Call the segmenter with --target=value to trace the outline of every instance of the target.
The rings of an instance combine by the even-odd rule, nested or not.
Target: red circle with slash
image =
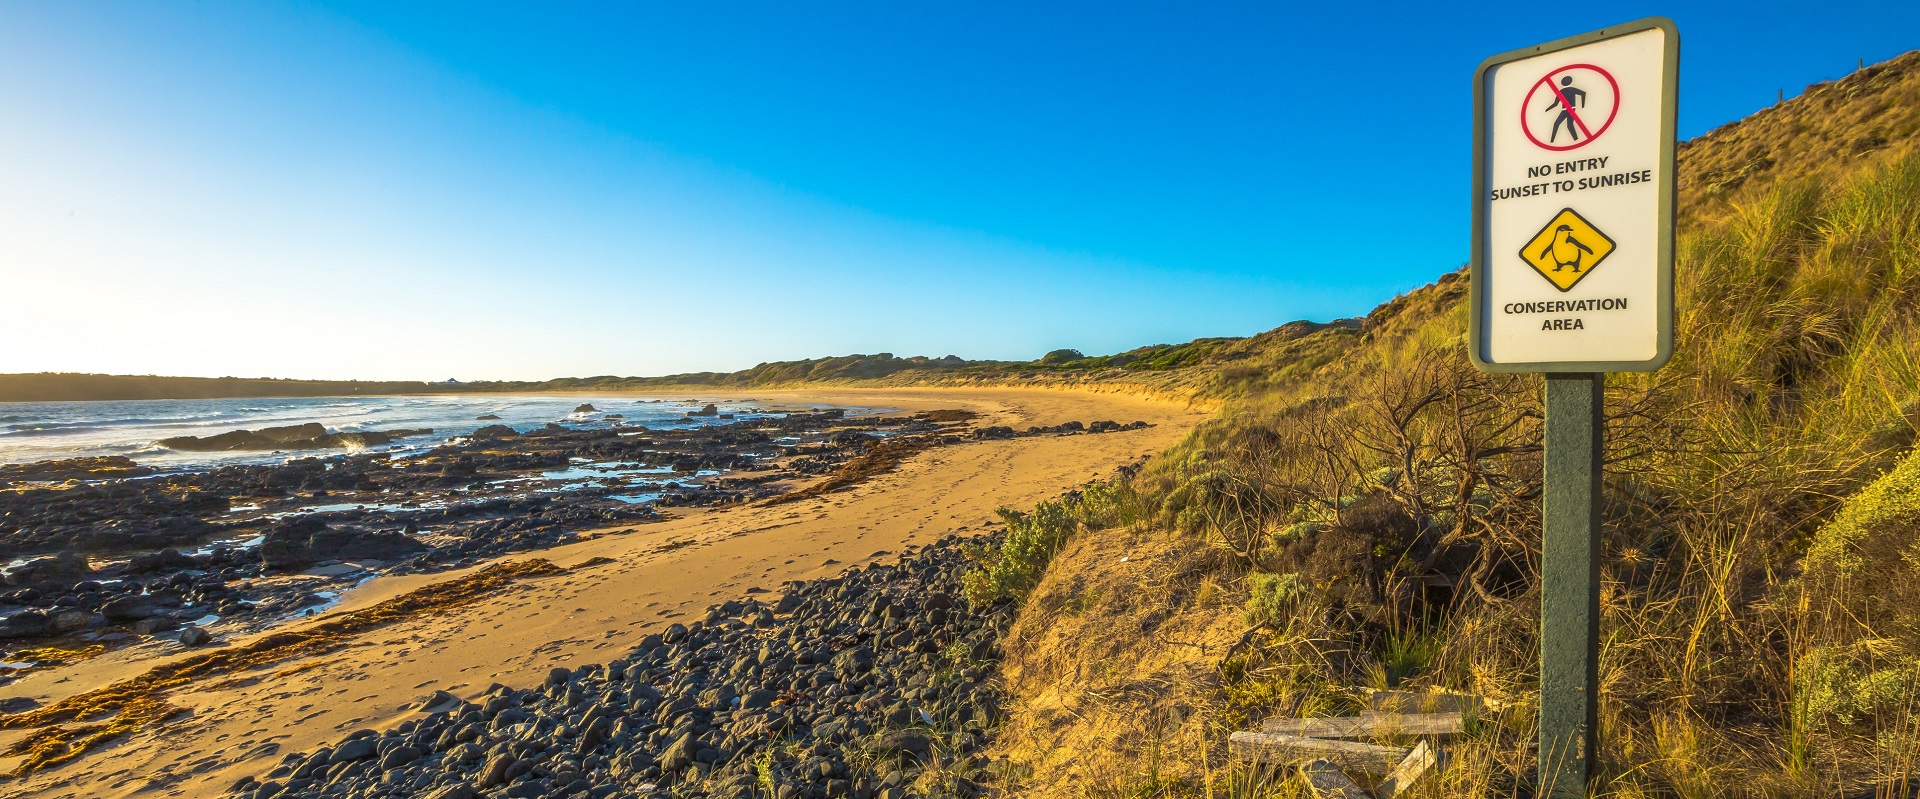
[[[1541,148],[1554,151],[1565,151],[1584,146],[1605,133],[1617,116],[1620,104],[1619,84],[1610,73],[1597,65],[1578,63],[1560,67],[1546,74],[1530,89],[1520,109],[1522,130],[1530,141]],[[1591,127],[1582,112],[1593,109],[1574,108],[1555,81],[1562,76],[1582,71],[1602,77],[1611,90],[1611,106],[1597,127]],[[1576,128],[1581,137],[1566,144],[1550,143],[1556,139],[1560,122],[1557,117],[1546,141],[1537,136],[1531,125],[1536,97],[1544,100],[1551,96],[1556,102],[1539,111],[1561,109],[1570,122],[1570,130]],[[1542,96],[1542,89],[1546,89],[1546,95]]]

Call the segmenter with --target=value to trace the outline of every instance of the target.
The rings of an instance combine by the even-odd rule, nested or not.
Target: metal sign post
[[[1469,322],[1471,359],[1482,371],[1546,373],[1545,401],[1539,763],[1540,794],[1561,799],[1586,796],[1597,746],[1601,505],[1605,375],[1614,371],[1653,371],[1669,360],[1673,345],[1672,277],[1678,34],[1671,20],[1651,18],[1491,57],[1476,71],[1473,236]]]
[[[1604,373],[1559,373],[1546,376],[1542,586],[1541,605],[1540,752],[1539,780],[1545,796],[1585,796],[1597,741],[1599,600]]]

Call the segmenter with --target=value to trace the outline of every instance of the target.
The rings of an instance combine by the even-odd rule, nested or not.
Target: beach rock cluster
[[[261,554],[271,568],[299,568],[325,559],[405,560],[382,570],[388,574],[405,574],[468,566],[481,559],[510,553],[538,550],[575,541],[582,530],[656,520],[659,516],[653,505],[608,502],[590,494],[545,496],[514,496],[431,510],[372,511],[349,510],[299,518],[300,524],[332,524],[326,530],[308,534],[278,526],[268,532]],[[408,536],[430,530],[439,543],[430,547]],[[279,537],[292,544],[278,551],[269,546]],[[332,550],[331,541],[344,541],[347,549]]]
[[[207,552],[188,554],[169,548],[96,567],[85,557],[70,553],[32,559],[10,570],[0,591],[0,604],[7,612],[0,620],[0,640],[76,635],[86,643],[112,643],[142,636],[176,637],[183,624],[208,617],[284,616],[327,602],[314,592],[321,584],[251,583],[263,572],[256,553],[231,547],[215,547]]]
[[[397,461],[382,453],[294,459],[278,464],[227,466],[200,472],[125,479],[150,473],[122,458],[51,461],[5,467],[0,479],[31,480],[0,494],[0,555],[8,559],[64,551],[113,554],[192,545],[238,536],[259,526],[256,517],[234,513],[235,506],[260,505],[259,513],[287,514],[311,505],[339,505],[345,501],[421,505],[454,490],[471,497],[476,489],[489,496],[526,495],[543,486],[534,483],[516,488],[498,483],[542,470],[564,468],[578,459],[666,467],[678,472],[758,470],[781,449],[773,438],[837,426],[874,424],[870,419],[846,419],[838,409],[681,430],[648,431],[644,428],[573,430],[556,424],[522,434],[506,426],[500,440],[472,439],[450,443],[418,457]],[[724,485],[689,488],[683,483],[655,504],[662,506],[711,504],[741,498]],[[584,495],[593,500],[618,491],[611,489]],[[78,477],[88,482],[54,485],[56,481]],[[495,513],[514,509],[489,505]]]
[[[299,425],[267,428],[258,431],[238,430],[207,437],[185,436],[162,439],[157,444],[168,449],[200,452],[223,451],[355,448],[385,445],[396,439],[432,434],[432,429],[404,429],[339,433],[329,432],[319,422]]]
[[[16,558],[65,550],[104,551],[157,548],[187,544],[218,536],[219,529],[208,520],[229,512],[231,504],[228,493],[201,489],[194,484],[202,481],[177,481],[164,477],[133,480],[117,479],[71,485],[19,487],[0,493],[0,555]]]
[[[95,480],[130,477],[141,477],[153,474],[153,470],[124,456],[102,456],[37,462],[21,464],[0,464],[0,486],[9,486],[22,483],[76,480]]]
[[[1124,431],[1147,428],[1152,425],[1144,421],[1137,421],[1123,424],[1109,420],[1102,420],[1084,424],[1078,421],[1071,421],[1051,426],[1033,426],[1021,431],[1008,426],[993,426],[976,429],[971,433],[974,440],[1000,440],[1043,435],[1067,435],[1084,433],[1095,434]]]
[[[306,515],[276,525],[266,533],[259,548],[262,564],[269,569],[281,569],[312,564],[324,560],[402,560],[423,554],[432,548],[398,530],[369,530],[331,527],[317,515]]]
[[[961,575],[969,565],[955,536],[892,564],[857,568],[840,577],[792,584],[777,602],[728,601],[690,624],[673,624],[610,663],[554,669],[542,685],[522,688],[495,685],[471,703],[441,691],[420,701],[420,715],[385,733],[362,729],[332,747],[287,755],[276,768],[232,786],[234,797],[429,797],[436,799],[491,797],[593,799],[616,796],[901,799],[908,796],[969,797],[981,794],[993,771],[980,752],[1002,715],[1000,695],[988,678],[1012,606],[968,609],[961,599]]]

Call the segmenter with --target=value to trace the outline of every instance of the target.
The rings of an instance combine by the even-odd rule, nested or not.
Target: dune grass
[[[1241,380],[1221,413],[1108,493],[1127,497],[1140,522],[1096,519],[1070,503],[1047,508],[1021,522],[1046,533],[986,560],[977,582],[1028,604],[1009,642],[1009,680],[1025,703],[1010,722],[1006,753],[1030,766],[1023,794],[1112,796],[1297,795],[1285,774],[1254,774],[1222,758],[1224,734],[1272,714],[1352,712],[1355,689],[1432,686],[1505,700],[1454,747],[1446,776],[1419,789],[1422,796],[1508,796],[1531,781],[1536,704],[1541,380],[1481,374],[1467,366],[1460,280],[1453,276],[1376,311],[1344,344],[1298,355],[1286,379]],[[1597,796],[1911,795],[1920,771],[1920,455],[1909,456],[1920,417],[1920,160],[1911,153],[1828,178],[1752,183],[1717,216],[1682,231],[1676,264],[1679,350],[1662,372],[1609,378],[1602,661],[1603,739]],[[1102,560],[1116,551],[1164,564],[1178,575],[1141,575]],[[1157,639],[1174,628],[1188,649]]]

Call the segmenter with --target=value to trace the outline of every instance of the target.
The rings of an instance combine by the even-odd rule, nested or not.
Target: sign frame
[[[1674,344],[1674,232],[1677,186],[1675,170],[1678,98],[1679,32],[1670,18],[1654,16],[1491,56],[1481,63],[1474,73],[1473,194],[1469,298],[1469,353],[1474,367],[1489,373],[1588,373],[1657,371],[1671,358]],[[1660,146],[1656,169],[1667,190],[1657,193],[1658,239],[1656,243],[1657,343],[1655,357],[1645,361],[1591,361],[1489,362],[1483,359],[1487,323],[1486,288],[1489,266],[1487,231],[1490,211],[1488,161],[1491,138],[1487,92],[1490,70],[1505,64],[1652,29],[1664,30]]]

